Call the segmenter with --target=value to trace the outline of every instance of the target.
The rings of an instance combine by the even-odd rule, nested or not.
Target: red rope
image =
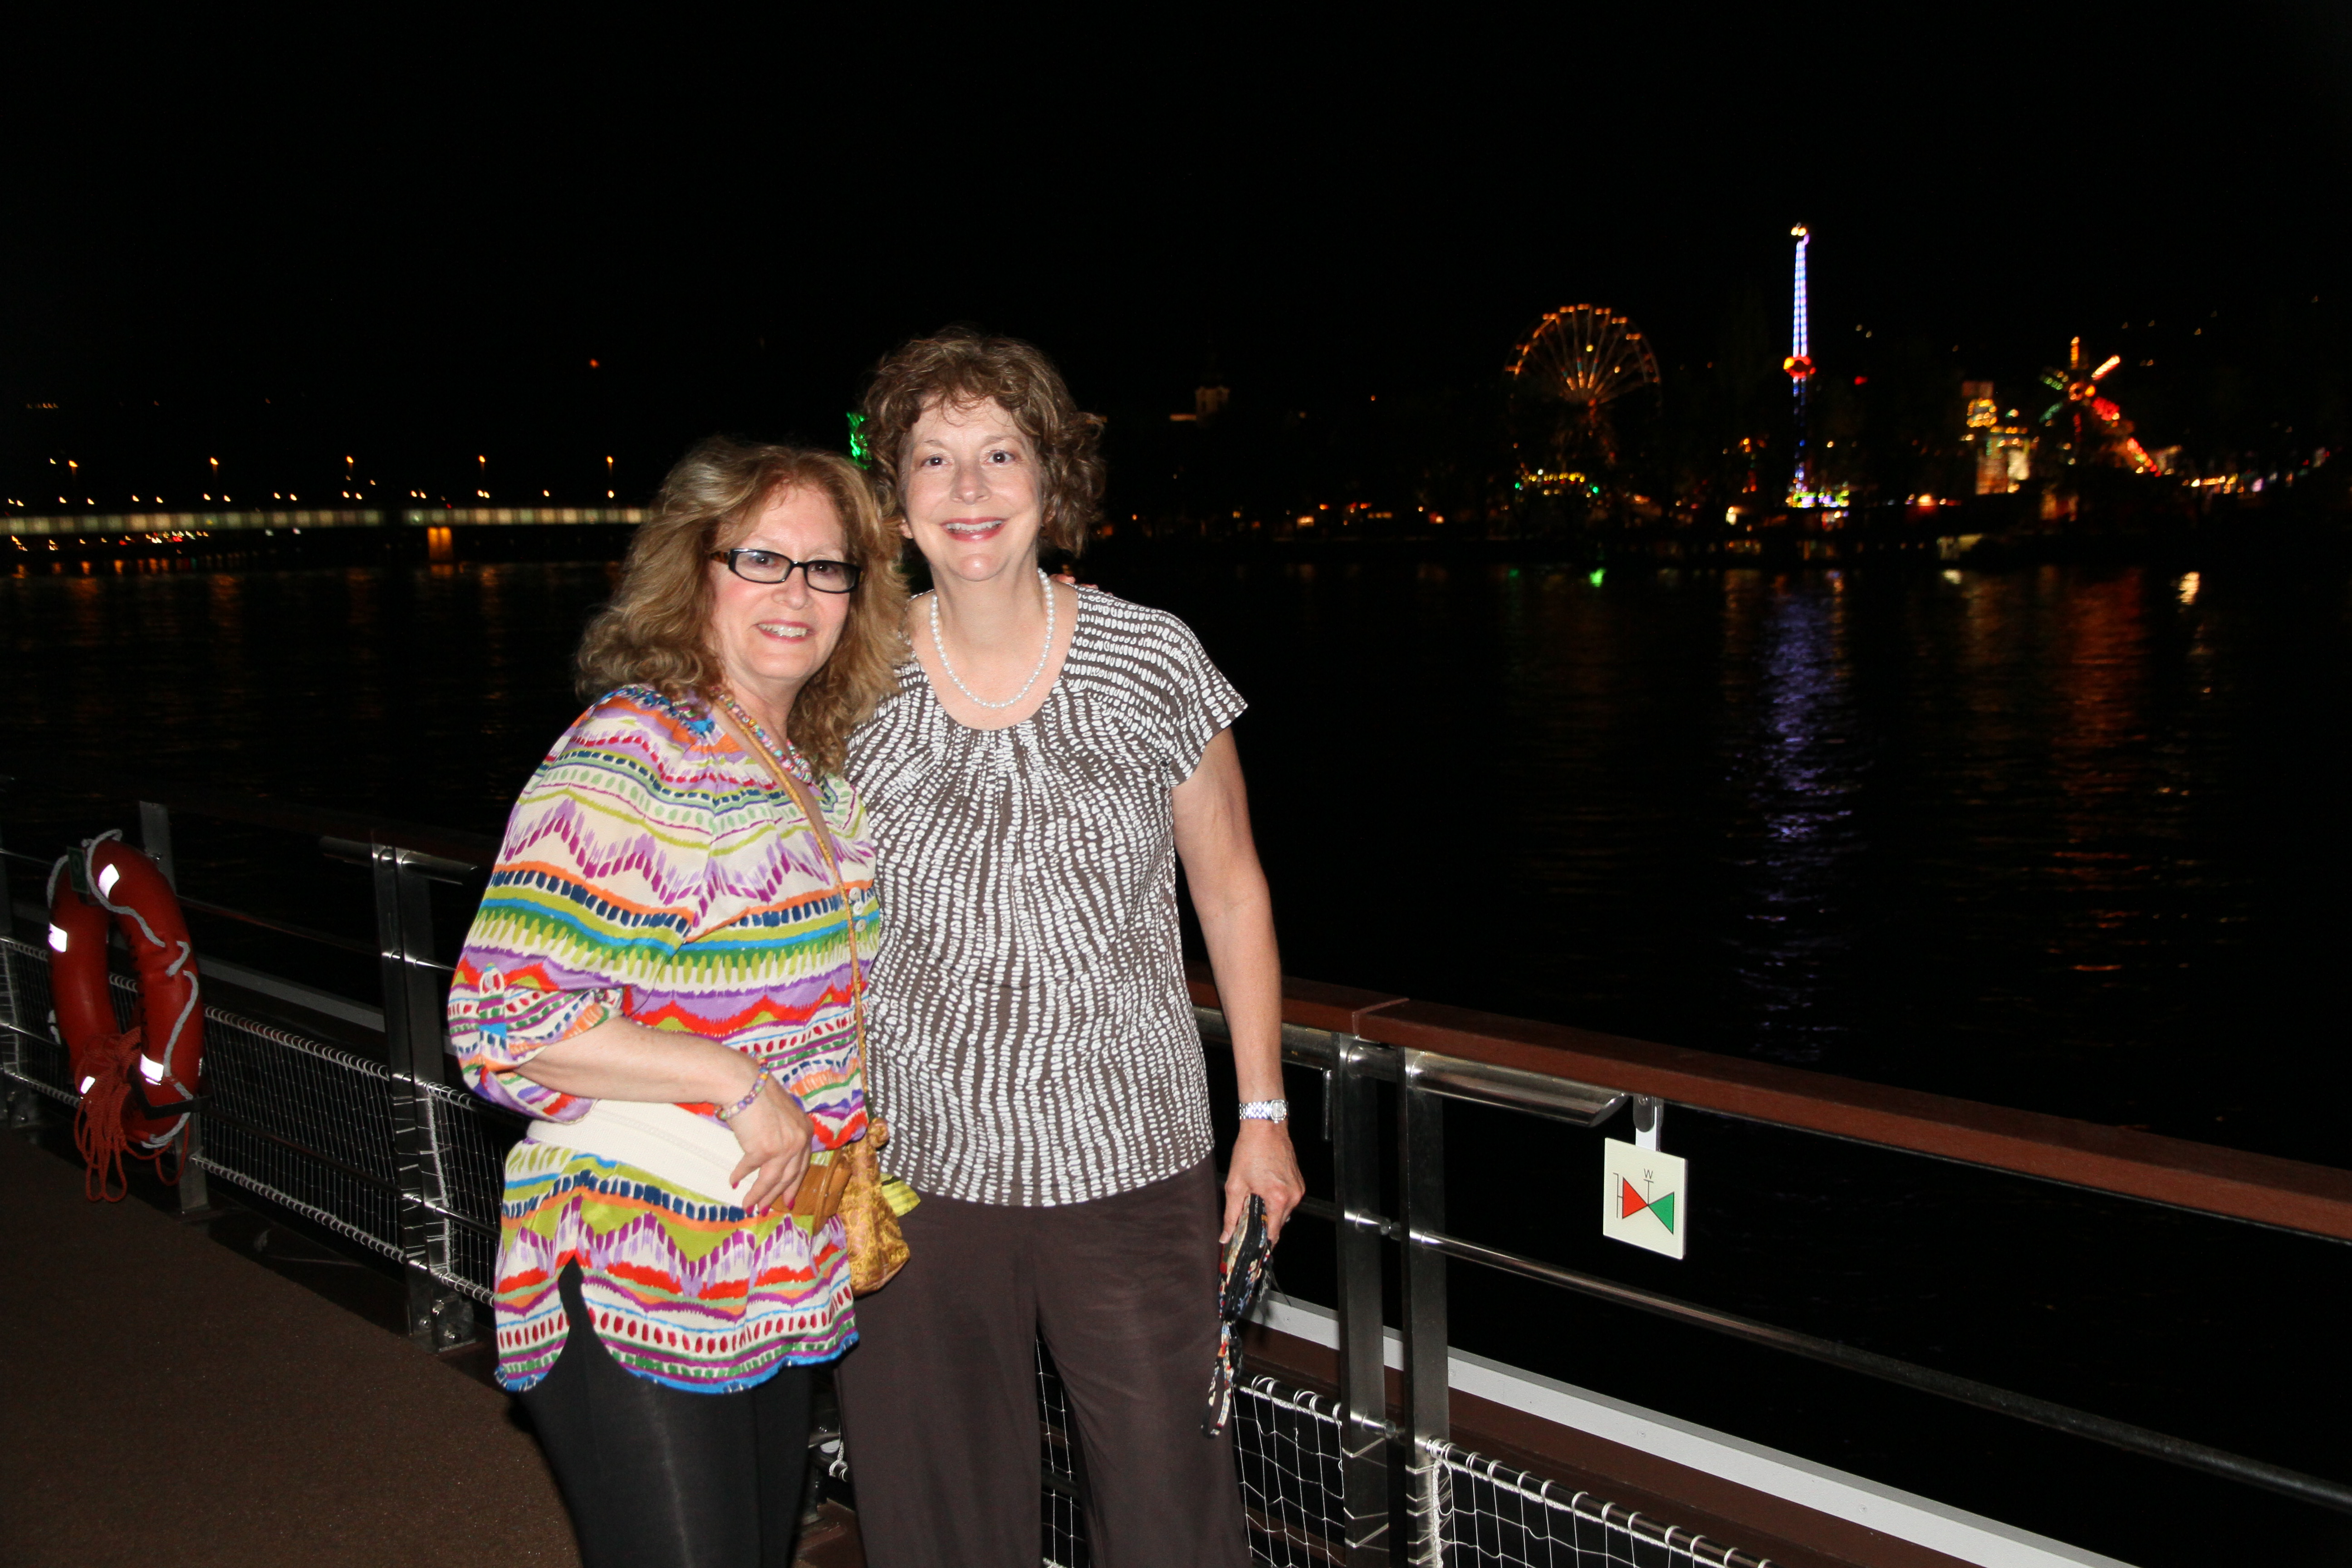
[[[124,1124],[124,1107],[132,1089],[132,1075],[140,1057],[142,1029],[136,1026],[125,1033],[102,1037],[94,1045],[90,1084],[82,1093],[75,1121],[75,1143],[86,1167],[85,1192],[89,1201],[121,1202],[130,1190],[122,1162],[129,1150],[129,1135]]]

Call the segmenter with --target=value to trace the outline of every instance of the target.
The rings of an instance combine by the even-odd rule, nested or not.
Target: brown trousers
[[[1211,1163],[1139,1189],[1085,1204],[1028,1209],[928,1197],[903,1220],[912,1258],[889,1286],[857,1301],[859,1342],[836,1373],[860,1526],[869,1568],[1034,1568],[1041,1559],[1041,1450],[1034,1341],[1042,1334],[1066,1386],[1080,1450],[1087,1539],[1097,1568],[1244,1568],[1249,1562],[1231,1437],[1200,1434],[1217,1340],[1217,1245],[1222,1192]]]

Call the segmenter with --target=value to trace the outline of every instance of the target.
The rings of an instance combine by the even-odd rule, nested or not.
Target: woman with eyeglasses
[[[1041,1554],[1035,1344],[1042,1338],[1066,1386],[1080,1447],[1088,1539],[1097,1560],[1129,1568],[1238,1568],[1249,1560],[1230,1436],[1202,1431],[1220,1340],[1218,1245],[1259,1198],[1274,1234],[1305,1194],[1281,1099],[1279,969],[1267,887],[1255,851],[1231,724],[1244,704],[1176,616],[1044,575],[1041,546],[1076,554],[1094,518],[1102,482],[1096,419],[1078,411],[1055,368],[1029,344],[954,330],[908,344],[881,363],[864,405],[875,475],[934,584],[908,615],[913,658],[852,746],[849,772],[873,811],[886,920],[868,1043],[876,1100],[894,1133],[885,1161],[925,1199],[904,1221],[911,1258],[889,1287],[861,1302],[862,1346],[837,1373],[866,1556],[874,1568],[1034,1568]],[[1174,879],[1181,860],[1234,1042],[1242,1126],[1222,1184],[1214,1163],[1205,1061],[1181,963]]]
[[[560,739],[520,795],[458,967],[448,1006],[451,1044],[475,1091],[531,1121],[508,1159],[495,1296],[499,1382],[520,1395],[562,1488],[589,1567],[784,1568],[793,1559],[808,1426],[809,1367],[839,1356],[856,1339],[836,1176],[868,1125],[857,1045],[862,964],[875,944],[874,853],[861,801],[841,775],[847,736],[895,684],[906,593],[895,562],[898,544],[857,469],[831,453],[711,439],[679,462],[633,542],[619,593],[590,626],[577,661],[588,709]]]

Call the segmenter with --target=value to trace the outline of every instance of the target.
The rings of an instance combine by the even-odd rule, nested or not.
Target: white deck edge
[[[1568,1428],[1580,1431],[1987,1568],[2131,1568],[2114,1559],[1829,1467],[1536,1373],[1456,1350],[1449,1355],[1449,1386]],[[1337,1350],[1337,1316],[1327,1307],[1268,1296],[1253,1316],[1271,1329]],[[1386,1330],[1386,1365],[1402,1370],[1402,1344],[1397,1330]]]

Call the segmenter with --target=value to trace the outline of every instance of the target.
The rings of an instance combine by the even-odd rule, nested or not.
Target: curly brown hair
[[[1105,471],[1098,449],[1103,418],[1078,410],[1058,370],[1042,352],[1022,340],[984,334],[967,327],[950,327],[903,345],[878,363],[863,401],[864,434],[870,448],[874,479],[894,516],[904,512],[901,474],[915,425],[929,407],[959,408],[992,401],[1007,411],[1035,452],[1045,477],[1042,537],[1046,543],[1075,556],[1080,552],[1099,509]]]
[[[845,457],[821,450],[713,437],[699,443],[670,470],[656,500],[655,514],[633,537],[618,593],[590,624],[576,658],[578,690],[587,700],[628,684],[651,686],[673,700],[708,696],[723,685],[722,669],[709,639],[712,604],[709,556],[738,536],[782,493],[806,486],[830,499],[844,529],[847,554],[863,571],[835,653],[798,693],[787,721],[787,736],[822,773],[841,771],[849,733],[896,684],[895,668],[905,656],[903,621],[908,591],[898,560],[901,542],[866,479]]]

